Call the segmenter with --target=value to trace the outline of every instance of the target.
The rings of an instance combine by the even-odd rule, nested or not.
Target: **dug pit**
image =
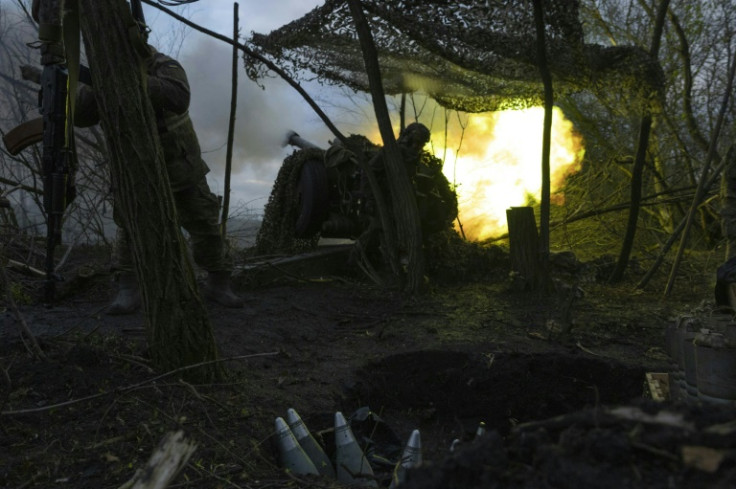
[[[622,404],[641,397],[645,373],[642,368],[631,367],[611,360],[573,353],[513,353],[501,352],[471,353],[448,351],[418,351],[388,356],[377,362],[365,365],[356,372],[355,383],[349,393],[356,406],[368,406],[404,443],[413,429],[420,429],[424,459],[438,461],[447,455],[454,440],[466,442],[474,438],[480,423],[504,436],[519,423],[549,418],[593,406]]]

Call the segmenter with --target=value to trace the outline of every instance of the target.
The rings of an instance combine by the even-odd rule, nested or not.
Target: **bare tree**
[[[365,17],[360,0],[349,0],[349,4],[362,49],[367,73],[369,78],[372,97],[378,125],[384,145],[384,155],[395,219],[397,243],[388,243],[407,253],[409,266],[407,278],[407,289],[412,292],[419,292],[423,284],[424,268],[424,259],[422,247],[422,237],[418,211],[413,189],[403,165],[401,155],[395,139],[385,99],[376,50],[368,23]],[[384,234],[388,231],[384,222]]]
[[[116,204],[119,208],[124,227],[131,236],[133,260],[146,311],[147,335],[154,362],[163,371],[218,358],[212,329],[205,307],[199,295],[194,273],[178,223],[157,131],[154,112],[144,90],[139,56],[132,46],[124,19],[132,19],[125,0],[81,0],[81,23],[87,55],[89,59],[102,126],[107,140]],[[195,370],[192,376],[202,380],[211,380],[219,375],[219,370],[212,362]]]
[[[98,127],[77,131],[76,145],[79,165],[74,176],[78,193],[65,212],[64,233],[64,244],[70,246],[74,243],[109,244],[112,227],[109,182],[109,168],[106,162],[106,148]],[[0,133],[5,134],[15,126],[38,116],[38,85],[22,79],[20,67],[26,65],[33,66],[37,64],[36,52],[27,46],[38,36],[36,24],[27,13],[27,4],[17,0],[16,4],[8,7],[0,5],[0,73],[0,114]],[[5,187],[18,217],[21,232],[33,236],[40,233],[44,219],[42,200],[40,153],[35,145],[16,155],[10,155],[4,147],[0,148],[0,184]]]
[[[643,116],[640,124],[636,155],[631,180],[631,195],[628,224],[618,260],[615,268],[610,278],[612,282],[620,281],[627,266],[632,247],[637,226],[641,200],[642,188],[642,174],[646,157],[652,123],[652,116],[649,112]],[[653,31],[650,54],[655,60],[658,56],[669,0],[662,0],[659,5]]]
[[[636,222],[636,235],[628,252],[645,258],[652,249],[665,253],[670,249],[671,236],[682,231],[678,223],[686,216],[699,182],[712,180],[714,170],[722,163],[729,138],[725,132],[712,161],[720,163],[704,174],[709,141],[726,85],[730,57],[734,50],[736,15],[731,1],[690,2],[683,0],[669,0],[658,55],[663,70],[662,103],[653,105],[647,146],[639,146],[642,166],[636,166],[638,136],[643,114],[627,108],[626,100],[620,97],[607,99],[583,93],[557,101],[585,138],[586,151],[583,171],[571,178],[565,189],[568,210],[564,218],[568,222],[593,209],[604,209],[624,202],[630,210],[635,173],[641,171],[639,196],[649,204],[640,207]],[[633,45],[652,49],[652,26],[656,23],[658,2],[639,0],[581,1],[581,13],[589,42],[613,46]],[[566,229],[566,233],[577,230],[575,245],[592,245],[603,252],[620,243],[620,238],[626,231],[626,221],[609,214]],[[689,245],[694,248],[714,247],[720,238],[719,221],[724,215],[712,187],[698,205]],[[733,118],[736,114],[732,103],[727,117]],[[661,263],[661,256],[655,263],[655,267]],[[724,126],[724,132],[734,129]]]

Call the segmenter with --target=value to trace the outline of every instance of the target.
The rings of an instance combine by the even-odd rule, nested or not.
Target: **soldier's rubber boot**
[[[141,308],[141,298],[140,291],[137,280],[134,274],[130,272],[121,272],[118,277],[118,292],[112,303],[107,307],[106,314],[111,315],[123,315],[135,313]]]
[[[230,283],[231,274],[227,271],[220,271],[218,272],[209,272],[206,283],[203,289],[203,293],[204,297],[228,308],[244,308],[244,301],[232,291]]]

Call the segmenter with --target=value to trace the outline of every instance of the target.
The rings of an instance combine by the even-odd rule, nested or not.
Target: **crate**
[[[644,393],[644,397],[650,398],[657,401],[664,401],[670,399],[669,377],[669,373],[653,372],[647,372],[645,376]]]

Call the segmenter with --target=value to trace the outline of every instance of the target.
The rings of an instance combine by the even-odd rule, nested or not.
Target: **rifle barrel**
[[[53,301],[55,293],[55,283],[62,278],[55,272],[54,251],[61,240],[62,221],[67,202],[66,197],[70,158],[68,87],[68,71],[64,66],[57,64],[49,64],[44,66],[41,79],[41,112],[43,119],[43,150],[42,159],[44,192],[43,199],[47,222],[45,302],[50,305]]]
[[[141,0],[131,0],[131,12],[135,20],[139,25],[140,30],[142,35],[147,36],[146,24],[142,6]]]

